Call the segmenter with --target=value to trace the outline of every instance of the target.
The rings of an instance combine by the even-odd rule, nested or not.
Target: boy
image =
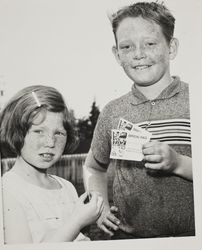
[[[113,48],[113,52],[117,60],[133,83],[131,92],[107,104],[100,115],[94,134],[90,150],[87,157],[84,168],[85,185],[91,190],[99,191],[103,196],[105,203],[105,209],[98,221],[98,226],[115,239],[125,239],[176,236],[195,236],[191,151],[189,100],[188,84],[181,81],[179,77],[172,77],[170,73],[170,60],[174,59],[177,53],[178,45],[178,40],[173,37],[175,19],[165,6],[156,2],[139,2],[118,11],[112,18],[112,26],[115,38],[116,44]],[[113,196],[114,206],[110,208],[107,195],[107,168],[110,162],[111,138],[111,130],[116,129],[121,117],[153,133],[150,142],[144,144],[142,150],[144,157],[143,161],[137,161],[115,160],[115,174],[113,186]]]

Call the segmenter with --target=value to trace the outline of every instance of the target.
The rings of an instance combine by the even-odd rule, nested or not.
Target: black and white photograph
[[[202,121],[200,109],[202,105],[201,91],[201,54],[202,34],[200,26],[202,19],[202,2],[198,0],[138,0],[88,0],[84,1],[56,0],[0,0],[0,165],[1,169],[0,190],[0,249],[95,249],[149,249],[200,250],[202,243],[202,199],[200,194],[202,169],[200,165],[201,134]],[[114,130],[119,136],[129,134],[124,140],[124,148],[116,147],[118,154],[114,154]],[[131,126],[120,126],[123,122]]]

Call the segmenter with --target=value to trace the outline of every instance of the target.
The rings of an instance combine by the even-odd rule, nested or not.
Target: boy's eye
[[[121,45],[120,48],[122,50],[129,50],[131,47],[131,45]]]
[[[154,42],[149,42],[145,44],[147,45],[145,46],[153,46],[157,44]]]

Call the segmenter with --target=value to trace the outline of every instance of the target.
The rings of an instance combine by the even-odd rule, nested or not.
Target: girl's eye
[[[37,134],[43,134],[43,131],[41,130],[34,130],[33,132]]]
[[[58,131],[54,134],[56,135],[61,136],[66,136],[66,133],[65,132]]]

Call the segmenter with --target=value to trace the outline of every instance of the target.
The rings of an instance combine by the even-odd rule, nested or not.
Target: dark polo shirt
[[[113,194],[114,204],[118,207],[119,211],[118,216],[121,221],[120,229],[125,232],[133,235],[134,238],[141,237],[156,237],[186,235],[195,235],[194,214],[193,187],[193,183],[178,176],[162,172],[147,170],[142,162],[115,160],[113,162],[115,169],[115,174],[113,188]],[[123,118],[146,129],[152,133],[152,140],[158,140],[167,143],[179,153],[184,155],[191,156],[191,139],[188,84],[180,81],[179,77],[174,77],[173,82],[154,100],[149,100],[133,86],[131,92],[107,104],[100,115],[94,134],[91,147],[94,158],[99,162],[103,164],[110,164],[109,158],[111,147],[111,130],[117,128],[120,118]]]

